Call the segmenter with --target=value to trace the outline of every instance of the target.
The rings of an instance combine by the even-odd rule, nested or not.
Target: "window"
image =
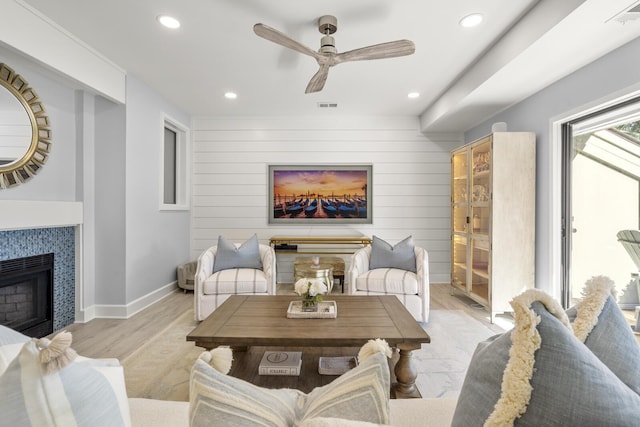
[[[163,123],[163,133],[161,155],[160,210],[189,210],[189,169],[190,153],[188,141],[188,129],[175,120],[165,116]]]

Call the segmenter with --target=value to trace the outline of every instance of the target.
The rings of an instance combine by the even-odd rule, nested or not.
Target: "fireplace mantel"
[[[83,223],[83,202],[45,201],[7,200],[0,200],[0,231],[11,230],[50,227],[77,226]]]

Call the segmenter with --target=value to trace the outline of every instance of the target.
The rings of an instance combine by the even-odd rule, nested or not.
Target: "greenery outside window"
[[[189,172],[190,152],[188,140],[188,128],[181,124],[177,121],[165,115],[163,121],[163,128],[161,150],[160,210],[189,210]]]

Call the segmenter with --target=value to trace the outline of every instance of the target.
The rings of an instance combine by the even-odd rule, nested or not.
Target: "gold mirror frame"
[[[32,132],[30,145],[25,155],[21,158],[6,165],[0,165],[0,189],[9,188],[29,180],[40,170],[46,161],[51,147],[51,131],[49,127],[49,121],[44,108],[35,92],[22,77],[4,63],[0,63],[0,87],[6,88],[21,103],[29,117]]]

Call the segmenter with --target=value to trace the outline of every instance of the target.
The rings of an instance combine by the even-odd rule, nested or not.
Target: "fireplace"
[[[54,253],[39,255],[0,261],[0,324],[11,328],[31,337],[42,337],[53,333],[53,277]]]

